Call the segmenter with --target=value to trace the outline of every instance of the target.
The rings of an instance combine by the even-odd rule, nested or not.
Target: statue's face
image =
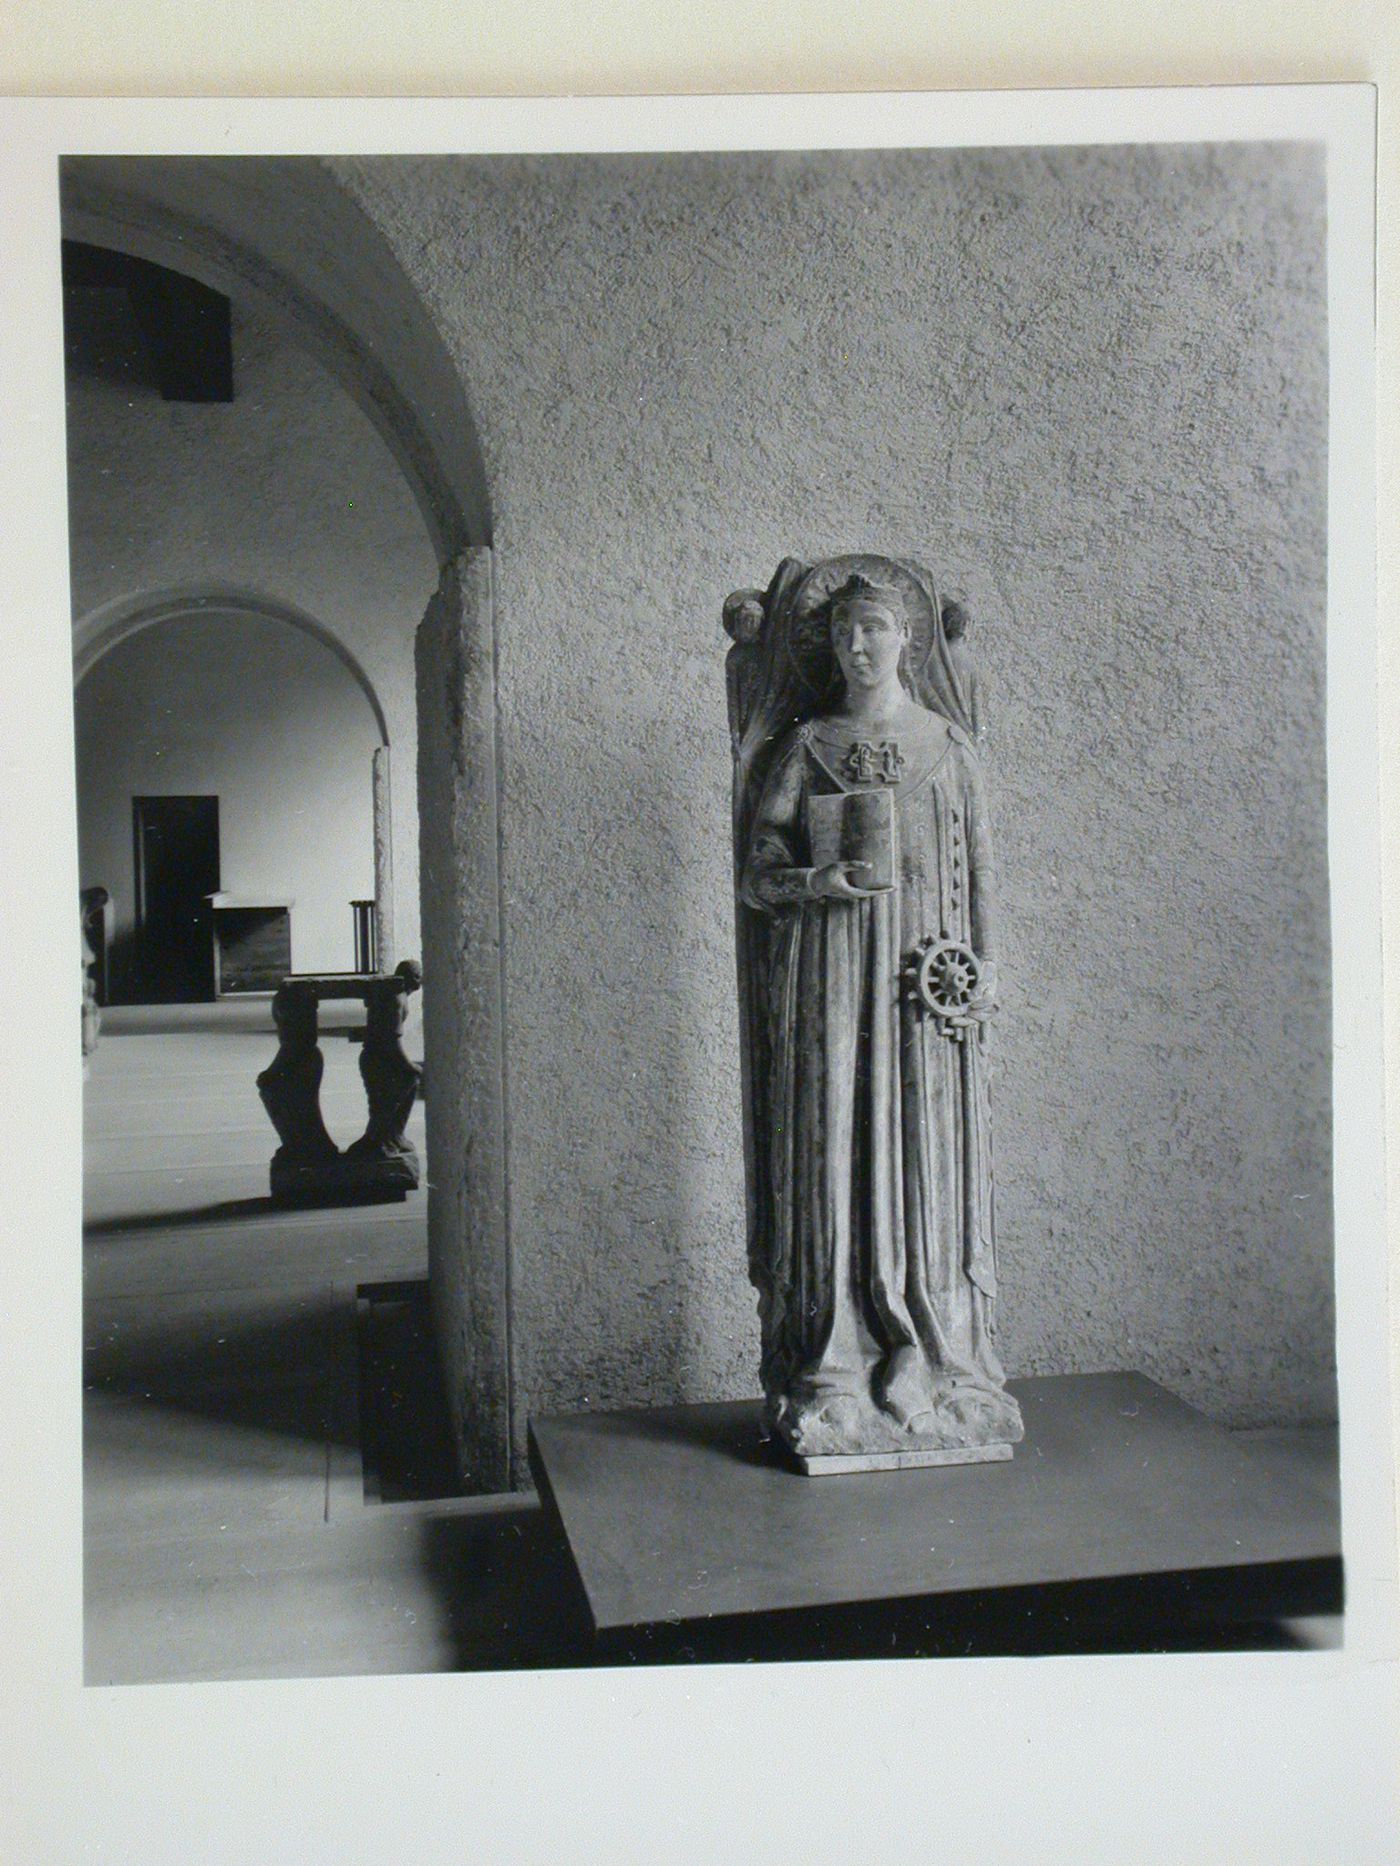
[[[896,669],[906,638],[905,632],[887,609],[864,599],[841,606],[833,616],[831,629],[833,649],[847,684],[859,688],[873,688],[882,685]]]

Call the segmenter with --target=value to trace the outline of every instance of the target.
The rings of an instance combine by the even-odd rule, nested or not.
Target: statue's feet
[[[922,1353],[911,1345],[891,1352],[879,1377],[876,1397],[881,1408],[904,1430],[920,1431],[924,1420],[931,1426],[935,1423],[936,1399],[932,1370]]]
[[[1018,1443],[1024,1434],[1017,1402],[1000,1388],[967,1375],[937,1372],[918,1348],[902,1348],[890,1355],[869,1393],[808,1387],[805,1383],[769,1398],[769,1417],[773,1428],[799,1456],[822,1457],[916,1450],[955,1450]]]
[[[876,1392],[882,1410],[912,1444],[922,1447],[954,1448],[1019,1442],[1024,1433],[1018,1403],[999,1386],[964,1374],[939,1373],[916,1347],[895,1349],[886,1362]]]
[[[850,1453],[861,1449],[868,1434],[867,1410],[856,1396],[841,1391],[788,1400],[779,1408],[776,1422],[779,1430],[793,1450],[804,1456],[822,1456]]]

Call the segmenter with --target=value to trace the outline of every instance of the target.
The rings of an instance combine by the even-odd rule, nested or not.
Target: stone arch
[[[233,611],[283,623],[312,636],[340,660],[362,691],[374,717],[382,746],[389,745],[389,732],[383,708],[367,673],[331,628],[297,606],[247,587],[210,582],[124,596],[101,605],[75,622],[73,639],[75,687],[120,643],[151,627],[217,611]]]
[[[510,1262],[506,1185],[504,986],[496,785],[498,759],[491,508],[482,453],[464,387],[436,325],[381,232],[315,157],[81,157],[63,158],[60,176],[64,236],[144,258],[196,278],[289,332],[342,385],[382,435],[414,495],[441,567],[439,588],[418,631],[418,781],[428,1147],[447,1167],[429,1175],[428,1224],[432,1301],[462,1472],[469,1490],[502,1491],[511,1485]]]
[[[243,586],[209,582],[120,597],[101,605],[74,623],[74,691],[99,663],[120,644],[153,627],[222,611],[265,619],[297,629],[322,645],[344,666],[360,690],[372,714],[380,742],[373,756],[372,779],[375,944],[381,968],[390,970],[396,961],[390,735],[384,710],[372,682],[356,658],[330,627],[296,605]]]
[[[481,448],[460,377],[431,318],[386,241],[333,176],[313,157],[65,158],[60,170],[64,235],[168,266],[245,303],[263,318],[290,331],[340,382],[383,436],[414,493],[441,565],[454,561],[465,547],[490,545],[492,520]]]

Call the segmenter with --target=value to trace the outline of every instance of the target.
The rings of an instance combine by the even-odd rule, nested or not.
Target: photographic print
[[[1288,138],[1046,146],[463,155],[73,156],[61,164],[63,291],[83,1007],[85,1677],[91,1683],[741,1659],[1325,1647],[1341,1640],[1327,813],[1328,192],[1322,146]]]

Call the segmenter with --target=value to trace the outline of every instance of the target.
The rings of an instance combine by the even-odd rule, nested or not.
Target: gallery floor
[[[422,1387],[427,1351],[418,1296],[426,1276],[425,1194],[395,1204],[287,1214],[266,1201],[266,1167],[273,1138],[253,1083],[275,1045],[265,1004],[108,1012],[85,1098],[85,1641],[89,1684],[448,1670],[738,1656],[683,1636],[627,1649],[596,1649],[584,1623],[576,1581],[554,1526],[531,1496],[479,1499],[445,1496],[445,1462],[430,1393]],[[1059,1650],[1132,1649],[1213,1643],[1299,1646],[1336,1643],[1338,1622],[1317,1619],[1214,1634],[1199,1628],[1061,1628]],[[818,1650],[774,1627],[770,1656],[965,1650],[961,1635],[910,1612],[876,1626],[868,1615],[829,1625]],[[329,1031],[322,1102],[330,1131],[344,1141],[359,1131],[365,1114],[355,1046]],[[1336,1457],[1330,1433],[1273,1434],[1274,1452],[1328,1485]],[[1025,1630],[986,1622],[977,1629],[978,1650],[1024,1650]],[[1057,1649],[1054,1629],[1041,1629],[1039,1649]],[[422,1150],[422,1107],[409,1130]]]
[[[86,1675],[89,1683],[426,1671],[568,1661],[578,1626],[553,1623],[549,1602],[571,1604],[569,1575],[532,1499],[401,1501],[365,1449],[360,1387],[367,1312],[357,1294],[426,1278],[425,1198],[329,1211],[277,1212],[265,1198],[272,1134],[253,1083],[276,1047],[266,1003],[108,1011],[85,1094],[85,1517]],[[322,1103],[329,1129],[343,1143],[364,1125],[357,1046],[328,1033]],[[422,1152],[421,1103],[409,1131]],[[411,1391],[416,1369],[399,1365],[400,1385]]]

